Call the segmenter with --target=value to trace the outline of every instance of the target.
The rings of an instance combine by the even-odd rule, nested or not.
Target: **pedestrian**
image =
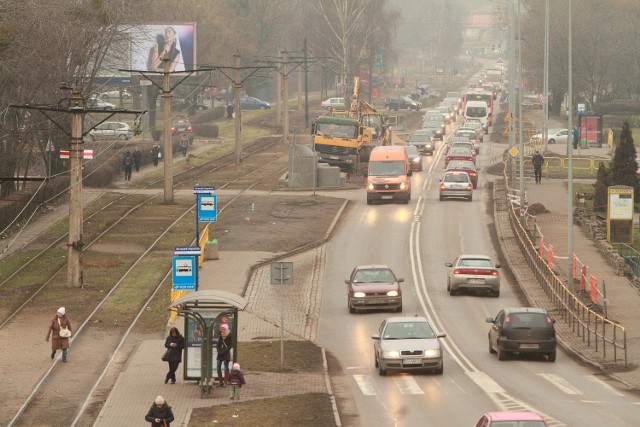
[[[219,387],[224,387],[227,382],[229,374],[229,366],[231,351],[233,344],[233,338],[231,334],[227,323],[222,323],[219,328],[220,334],[216,345],[217,349],[217,371]],[[222,374],[222,367],[224,364],[224,380]]]
[[[62,350],[62,361],[67,363],[67,353],[69,346],[69,337],[71,336],[72,330],[71,324],[66,314],[65,307],[60,307],[51,321],[45,340],[48,342],[51,336],[51,359],[54,359],[57,350]]]
[[[577,131],[577,126],[574,126],[571,133],[572,135],[573,148],[576,149],[578,148],[579,138],[578,129]]]
[[[240,399],[240,390],[245,383],[245,379],[240,367],[239,363],[234,363],[228,379],[228,384],[232,386],[231,393],[231,400],[236,400],[236,401]]]
[[[234,106],[230,103],[228,103],[226,107],[227,119],[227,120],[231,120],[233,118]]]
[[[542,155],[537,149],[535,153],[532,158],[532,162],[534,170],[535,180],[535,181],[538,185],[541,181],[542,170],[542,166],[544,163],[544,159]]]
[[[130,151],[127,151],[123,159],[122,163],[125,174],[125,181],[129,181],[131,180],[131,176],[134,163],[133,157]]]
[[[176,377],[175,373],[182,359],[182,351],[184,348],[184,338],[176,327],[172,327],[165,341],[165,348],[167,348],[165,359],[169,366],[169,370],[165,377],[164,383],[167,384],[171,379],[171,384],[176,384]]]
[[[158,166],[159,159],[161,158],[161,154],[160,147],[157,143],[154,143],[153,148],[152,146],[151,152],[153,160],[154,167]]]
[[[183,154],[183,156],[186,156],[189,143],[189,139],[186,133],[182,135],[180,142],[179,149]]]
[[[136,172],[139,172],[139,169],[141,165],[142,159],[142,154],[139,150],[138,146],[135,146],[134,151],[132,154],[133,159]]]
[[[156,397],[156,398],[153,404],[145,417],[146,421],[150,422],[152,427],[170,427],[170,423],[174,420],[174,416],[171,408],[163,397],[160,395]]]

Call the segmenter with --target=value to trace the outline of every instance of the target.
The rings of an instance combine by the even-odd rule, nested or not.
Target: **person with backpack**
[[[134,164],[134,160],[132,155],[130,151],[127,151],[123,159],[122,163],[125,174],[125,181],[130,181]]]
[[[160,146],[156,143],[155,142],[151,150],[151,151],[154,167],[157,167],[161,156]]]
[[[541,181],[541,177],[542,173],[541,172],[542,166],[544,163],[544,159],[543,157],[537,149],[535,153],[532,158],[532,162],[534,170],[535,180],[535,181],[538,185]]]

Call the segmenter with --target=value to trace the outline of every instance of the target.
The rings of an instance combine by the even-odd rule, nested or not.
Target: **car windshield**
[[[405,149],[408,155],[413,156],[418,156],[419,154],[418,149],[414,146],[406,146]]]
[[[480,258],[463,258],[458,261],[458,266],[465,267],[488,268],[493,267],[491,260]]]
[[[451,173],[444,176],[444,182],[461,183],[465,183],[469,182],[468,174],[464,173]]]
[[[361,269],[356,272],[352,281],[354,283],[382,283],[395,282],[396,280],[394,275],[389,269],[376,268],[372,269]]]
[[[425,322],[395,322],[393,323],[388,323],[384,331],[383,339],[431,339],[436,338],[435,334],[429,324]]]
[[[357,125],[345,125],[330,123],[317,123],[316,133],[320,135],[325,136],[336,138],[344,138],[355,139],[357,134]]]
[[[546,427],[546,424],[542,421],[499,421],[495,422],[495,421],[491,423],[491,427]]]
[[[409,143],[414,142],[427,142],[431,141],[431,138],[426,134],[415,134],[410,137]]]
[[[466,112],[466,116],[469,117],[482,117],[486,116],[486,107],[467,107]]]
[[[475,168],[472,161],[452,161],[448,163],[447,169],[471,169],[475,170]]]
[[[471,150],[467,149],[469,148],[456,147],[455,148],[451,148],[451,149],[449,152],[449,154],[454,155],[471,155]]]
[[[547,321],[548,316],[543,313],[511,313],[506,319],[506,323],[510,324],[511,328],[541,328],[548,327],[552,324]]]
[[[465,131],[460,131],[455,135],[460,136],[462,136],[471,138],[475,138],[476,137],[475,132]]]
[[[369,176],[392,176],[405,175],[405,162],[400,160],[401,161],[374,161],[369,163]]]

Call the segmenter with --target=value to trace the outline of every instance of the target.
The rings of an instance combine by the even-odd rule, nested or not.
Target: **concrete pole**
[[[70,191],[69,214],[68,251],[68,287],[83,287],[83,282],[82,262],[83,236],[83,215],[82,192],[82,164],[84,151],[82,147],[82,120],[84,109],[84,103],[81,90],[78,86],[72,89],[72,95],[69,101],[69,106],[71,113],[71,130],[70,155]]]
[[[305,113],[305,130],[308,135],[310,131],[309,120],[308,97],[308,75],[307,52],[307,41],[305,37],[304,44],[304,79],[305,101],[304,109]]]
[[[518,95],[518,113],[519,123],[518,130],[519,152],[519,180],[520,202],[520,212],[522,216],[524,215],[525,199],[524,170],[524,152],[523,129],[522,102],[522,67],[521,52],[522,48],[521,31],[521,12],[520,7],[522,1],[518,0],[517,14],[518,14],[518,60],[518,84],[520,88]]]
[[[173,203],[174,199],[173,188],[172,163],[173,154],[172,147],[172,134],[171,129],[172,125],[171,104],[171,97],[170,74],[169,70],[170,64],[170,59],[167,54],[162,58],[164,71],[163,76],[163,107],[164,129],[164,199],[164,203],[169,204]]]
[[[546,151],[548,147],[548,121],[549,115],[548,94],[549,90],[548,86],[548,82],[549,40],[549,0],[545,0],[545,17],[544,40],[544,66],[543,89],[544,98],[543,99],[543,132],[542,130],[544,145],[544,150]]]
[[[572,291],[574,286],[572,273],[573,261],[573,170],[573,144],[572,138],[567,137],[568,155],[568,189],[567,202],[568,216],[567,220],[568,234],[567,284]],[[568,1],[568,10],[569,14],[568,19],[568,94],[567,99],[568,125],[569,135],[572,135],[572,116],[573,112],[572,93],[572,19],[571,15],[572,11],[572,0]]]
[[[302,98],[303,90],[303,76],[302,69],[298,67],[297,72],[297,98],[298,104],[297,109],[298,113],[303,111],[303,102]]]
[[[242,150],[241,141],[241,117],[242,117],[240,100],[241,84],[240,65],[241,61],[241,57],[239,53],[234,54],[236,70],[234,86],[235,106],[234,110],[235,114],[234,129],[235,141],[236,166],[241,165],[241,154]]]
[[[280,49],[278,52],[278,62],[277,60],[278,65],[274,71],[275,75],[276,83],[276,103],[277,107],[276,116],[276,121],[278,124],[282,123],[282,76],[280,72],[280,65],[282,58],[282,52]]]
[[[284,120],[283,128],[284,138],[283,143],[288,146],[289,142],[288,138],[289,136],[289,116],[288,99],[289,101],[288,92],[289,77],[288,64],[288,52],[284,51],[283,54],[284,63],[283,84],[283,98]]]
[[[514,12],[514,7],[513,0],[509,0],[508,9],[509,7],[509,57],[508,61],[509,67],[509,144],[510,149],[515,146],[515,104],[516,100],[515,91],[516,69],[515,50]],[[515,172],[514,167],[515,159],[511,157],[510,165],[511,185],[512,189],[514,187],[515,177]]]

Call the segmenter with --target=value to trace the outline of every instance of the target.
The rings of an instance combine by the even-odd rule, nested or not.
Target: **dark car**
[[[186,134],[189,140],[190,145],[193,141],[193,137],[192,126],[189,120],[178,120],[173,122],[171,130],[173,135],[178,135],[182,136],[182,134]]]
[[[442,121],[435,122],[437,121],[424,121],[420,129],[430,132],[431,136],[435,139],[444,140],[444,131],[442,127]]]
[[[477,188],[479,176],[479,171],[480,169],[476,167],[473,161],[463,160],[451,160],[447,166],[446,171],[459,171],[467,173],[471,179],[474,190]]]
[[[410,163],[410,170],[421,171],[423,170],[422,157],[421,153],[416,146],[408,145],[404,147]]]
[[[487,318],[486,322],[493,324],[488,334],[489,348],[490,353],[497,353],[498,359],[502,361],[512,354],[535,354],[546,355],[549,362],[556,362],[556,336],[554,324],[555,322],[544,309],[528,307],[503,308],[495,318]]]
[[[355,267],[352,272],[349,279],[344,281],[347,285],[347,301],[350,314],[354,313],[358,310],[374,309],[392,309],[398,312],[402,312],[402,293],[400,284],[405,279],[396,277],[391,268],[386,265],[361,265]]]
[[[258,99],[254,97],[243,97],[240,101],[240,105],[242,110],[263,109],[270,109],[271,105],[267,102]]]
[[[417,111],[422,108],[422,104],[419,102],[414,100],[407,96],[397,95],[393,95],[385,101],[384,107],[387,111],[394,110],[404,109]]]
[[[413,133],[410,138],[407,144],[411,146],[417,147],[419,151],[425,154],[433,155],[435,147],[435,143],[432,137],[433,132],[429,130],[418,130]]]

